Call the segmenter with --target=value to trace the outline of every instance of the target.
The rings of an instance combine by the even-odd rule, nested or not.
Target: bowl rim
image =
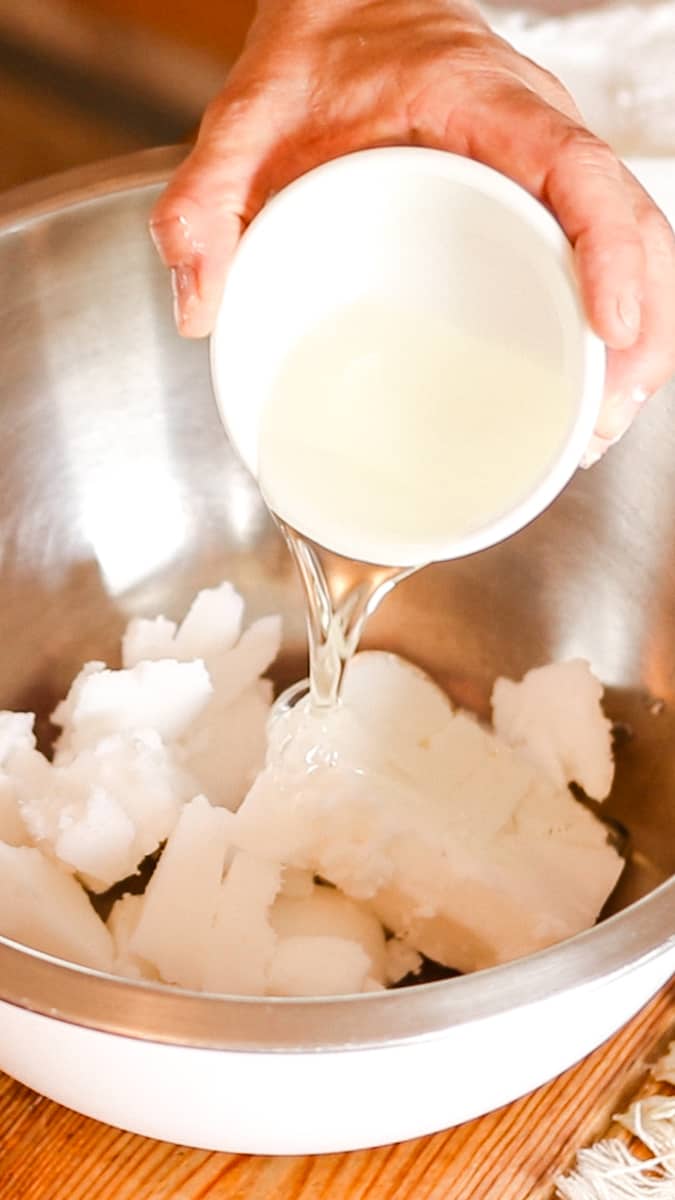
[[[585,932],[527,957],[469,975],[406,989],[327,998],[235,997],[190,991],[151,981],[122,978],[72,964],[0,936],[0,1001],[73,1025],[143,1041],[218,1051],[295,1054],[369,1049],[442,1037],[450,1028],[482,1022],[519,1009],[527,1009],[582,987],[591,991],[675,952],[675,877],[627,909]]]
[[[482,1021],[514,1009],[529,1007],[579,987],[593,988],[675,951],[675,876],[638,901],[589,930],[525,958],[470,975],[408,989],[334,998],[240,998],[185,991],[149,981],[120,978],[69,963],[0,936],[0,1001],[44,1016],[106,1033],[177,1046],[240,1052],[315,1053],[373,1048],[441,1037],[451,1027]],[[0,236],[17,231],[30,223],[116,195],[158,189],[187,151],[175,146],[143,151],[70,171],[14,189],[0,197]]]

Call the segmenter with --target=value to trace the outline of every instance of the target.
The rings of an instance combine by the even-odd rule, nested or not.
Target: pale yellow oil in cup
[[[552,463],[569,430],[575,407],[569,380],[553,371],[547,362],[507,344],[461,331],[437,314],[383,300],[363,300],[327,316],[298,339],[283,360],[260,418],[258,480],[269,507],[292,527],[330,549],[358,547],[361,559],[377,561],[385,554],[391,564],[409,563],[411,545],[417,546],[420,563],[442,539],[459,541],[520,504]]]

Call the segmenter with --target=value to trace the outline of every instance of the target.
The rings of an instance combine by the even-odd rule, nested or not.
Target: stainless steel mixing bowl
[[[630,831],[630,862],[605,920],[587,933],[525,960],[467,977],[396,992],[333,1000],[246,1000],[200,995],[101,976],[0,939],[0,1066],[21,1080],[70,1106],[130,1129],[191,1144],[232,1150],[290,1152],[351,1148],[429,1132],[502,1104],[555,1074],[610,1035],[669,977],[675,964],[675,437],[672,390],[653,402],[623,445],[590,473],[581,472],[547,514],[507,544],[475,557],[427,569],[390,596],[367,634],[370,643],[394,648],[430,670],[458,702],[485,714],[492,679],[556,658],[584,655],[607,685],[607,710],[625,728],[619,742],[618,781],[606,810]],[[132,613],[180,615],[196,589],[229,577],[244,592],[252,614],[281,611],[287,631],[278,682],[286,683],[305,669],[300,593],[287,554],[251,482],[228,449],[210,393],[206,345],[182,342],[173,331],[167,280],[146,235],[148,210],[178,152],[163,150],[21,189],[0,201],[0,352],[2,456],[0,483],[0,705],[48,714],[85,658],[117,659],[119,633]]]

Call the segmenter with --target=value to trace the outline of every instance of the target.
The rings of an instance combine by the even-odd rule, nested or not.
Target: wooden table
[[[196,1151],[127,1134],[66,1110],[0,1074],[0,1200],[366,1200],[550,1200],[555,1176],[570,1165],[576,1150],[604,1133],[612,1118],[644,1084],[647,1066],[675,1035],[675,980],[647,1008],[607,1044],[574,1069],[525,1098],[487,1116],[436,1136],[369,1151],[309,1157],[265,1158]]]

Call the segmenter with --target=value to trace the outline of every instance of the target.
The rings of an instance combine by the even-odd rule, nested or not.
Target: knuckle
[[[262,80],[250,80],[245,88],[239,87],[236,91],[232,88],[226,87],[209,101],[204,111],[200,127],[200,139],[216,136],[227,131],[238,131],[258,119],[261,99],[265,97],[267,90],[266,82]]]
[[[472,62],[477,58],[483,62],[488,55],[494,58],[500,46],[500,41],[485,31],[466,29],[453,32],[451,44],[452,57],[459,61],[465,59]]]
[[[551,72],[537,65],[537,70],[540,77],[539,90],[546,100],[557,108],[565,116],[574,121],[580,120],[579,111],[572,95],[558,77]]]
[[[235,124],[241,121],[247,110],[246,102],[242,99],[231,100],[226,93],[219,93],[209,101],[204,110],[200,126],[200,138],[203,139],[205,135],[210,135],[225,123],[230,124]]]
[[[176,236],[183,236],[183,231],[200,213],[200,206],[187,190],[177,182],[170,184],[163,196],[159,199],[152,212],[150,220],[151,229],[164,231],[166,236],[170,236],[173,230]]]
[[[595,230],[590,230],[584,246],[587,257],[587,270],[588,274],[600,280],[605,280],[614,276],[617,260],[617,246],[618,240],[616,234],[612,231]],[[623,231],[619,231],[620,243],[623,247],[633,245],[632,239],[628,242]]]
[[[641,231],[650,254],[656,254],[664,261],[671,261],[675,267],[675,235],[671,226],[662,212],[654,204],[649,203],[640,214],[639,223]]]
[[[580,167],[600,173],[610,179],[621,180],[621,164],[608,144],[597,137],[583,126],[572,124],[562,131],[556,154],[557,166],[562,169],[576,169]]]
[[[551,92],[567,99],[571,101],[571,95],[556,75],[551,71],[546,68],[532,62],[532,66],[536,66],[538,74],[542,81]]]
[[[510,48],[487,29],[454,29],[449,36],[425,43],[422,49],[422,56],[427,68],[437,69],[444,73],[450,71],[454,77],[472,75],[489,76],[504,69],[506,55]]]

